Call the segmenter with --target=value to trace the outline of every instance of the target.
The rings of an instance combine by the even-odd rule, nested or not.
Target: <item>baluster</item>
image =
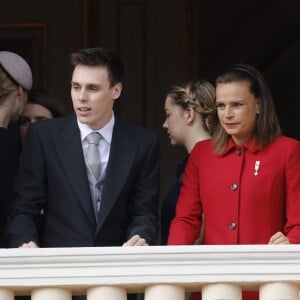
[[[296,284],[279,282],[277,283],[270,283],[260,286],[259,290],[260,300],[298,300],[299,294],[299,289]]]
[[[127,293],[125,289],[123,288],[111,286],[100,286],[102,287],[97,287],[89,288],[87,291],[87,300],[97,300],[101,299],[108,300],[126,300],[127,298]]]
[[[242,300],[242,291],[241,287],[233,284],[217,283],[219,284],[210,284],[203,287],[202,292],[202,300],[217,300],[221,299],[232,300]]]
[[[184,300],[185,298],[185,291],[184,287],[172,285],[168,285],[162,284],[164,285],[158,285],[150,286],[145,289],[145,300]]]
[[[71,300],[72,298],[72,294],[70,290],[68,290],[61,288],[37,288],[39,289],[34,289],[31,294],[31,300]]]
[[[14,292],[11,290],[3,288],[0,288],[0,300],[14,300]]]

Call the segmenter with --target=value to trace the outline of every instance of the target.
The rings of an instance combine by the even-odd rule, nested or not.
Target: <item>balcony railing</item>
[[[69,300],[74,295],[87,295],[88,300],[104,299],[109,300],[126,300],[126,293],[144,293],[145,300],[184,300],[186,292],[202,291],[202,300],[226,299],[238,300],[242,298],[242,290],[259,290],[260,300],[298,300],[300,283],[300,245],[249,245],[245,246],[181,246],[129,247],[65,248],[21,249],[0,249],[0,300],[13,300],[15,295],[31,295],[33,300]]]

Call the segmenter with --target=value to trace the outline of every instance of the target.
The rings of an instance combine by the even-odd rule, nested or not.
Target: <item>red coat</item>
[[[198,238],[202,224],[201,214],[204,214],[204,229],[203,244],[211,245],[216,244],[267,244],[271,236],[281,230],[289,239],[291,243],[300,243],[300,142],[283,136],[261,150],[257,149],[252,143],[241,146],[236,146],[231,139],[224,154],[220,156],[215,154],[213,148],[211,140],[207,140],[196,144],[191,154],[186,168],[182,186],[176,209],[176,216],[171,224],[168,244],[186,245],[191,244]]]

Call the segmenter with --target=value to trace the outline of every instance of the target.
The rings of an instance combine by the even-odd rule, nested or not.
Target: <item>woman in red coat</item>
[[[184,245],[193,244],[199,235],[201,226],[204,226],[203,244],[209,245],[220,244],[277,244],[300,243],[300,142],[282,135],[269,90],[262,75],[253,67],[246,65],[236,65],[217,77],[216,84],[217,125],[213,140],[199,142],[192,151],[187,165],[179,198],[176,209],[176,216],[172,222],[169,234],[168,245]]]
[[[172,145],[183,145],[187,151],[188,155],[178,164],[176,172],[177,179],[162,203],[161,208],[161,244],[165,245],[167,243],[170,224],[175,215],[175,210],[182,182],[185,167],[190,153],[197,142],[212,138],[211,137],[215,103],[215,88],[210,82],[200,79],[196,81],[192,81],[171,87],[167,94],[165,101],[165,109],[166,117],[163,126],[167,131]]]

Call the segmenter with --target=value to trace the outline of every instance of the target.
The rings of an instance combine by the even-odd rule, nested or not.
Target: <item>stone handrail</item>
[[[212,287],[233,287],[235,291],[228,299],[240,299],[241,290],[269,288],[268,287],[278,284],[280,289],[287,287],[287,299],[295,299],[295,289],[298,295],[300,284],[300,245],[253,245],[199,246],[174,246],[124,247],[60,248],[21,249],[0,249],[0,299],[13,299],[8,296],[1,297],[1,292],[13,295],[31,294],[37,291],[52,288],[67,290],[71,294],[88,294],[88,299],[97,299],[93,294],[100,287],[112,287],[126,292],[145,293],[145,298],[158,300],[154,287],[163,288],[158,290],[163,300],[183,299],[184,292],[200,291]],[[47,299],[37,295],[35,299]],[[166,296],[172,294],[172,289],[177,296]],[[116,296],[110,299],[123,299]],[[60,299],[69,299],[70,295]],[[274,299],[269,297],[264,299]]]

